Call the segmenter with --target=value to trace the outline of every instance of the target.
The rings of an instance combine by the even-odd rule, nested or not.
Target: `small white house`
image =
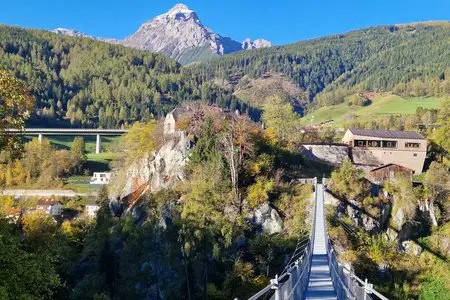
[[[44,199],[46,200],[39,200],[36,205],[36,210],[40,210],[52,216],[57,216],[61,215],[63,210],[63,206],[61,202],[59,201],[48,199]]]
[[[90,217],[96,217],[97,213],[100,208],[100,206],[94,202],[90,202],[86,204],[85,209],[85,213]]]
[[[111,173],[105,172],[94,172],[90,182],[91,185],[105,185],[110,183]]]

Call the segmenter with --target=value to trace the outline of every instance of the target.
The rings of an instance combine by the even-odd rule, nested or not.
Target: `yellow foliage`
[[[254,161],[250,161],[248,165],[248,170],[251,175],[255,177],[259,175],[266,175],[273,170],[273,157],[270,157],[272,156],[265,154],[261,154],[263,155],[258,156],[256,160]]]
[[[264,178],[258,178],[256,182],[252,185],[248,187],[248,193],[247,198],[249,206],[252,208],[258,207],[268,200],[268,193],[273,189],[275,184],[272,180],[268,180]]]
[[[130,157],[134,158],[139,157],[154,150],[155,150],[156,146],[154,132],[154,130],[157,124],[153,119],[151,122],[145,123],[137,122],[129,129],[128,133],[124,136],[125,148],[129,151]]]
[[[23,219],[23,230],[25,234],[26,238],[32,239],[41,244],[46,244],[49,239],[53,237],[57,230],[57,224],[54,219],[43,211],[36,211],[25,215]]]
[[[270,145],[274,146],[274,145],[278,144],[279,140],[276,133],[275,129],[272,127],[270,127],[266,129],[265,128],[263,137],[268,141]]]
[[[62,232],[67,235],[71,235],[73,233],[73,229],[71,224],[72,223],[68,221],[64,221],[61,225],[60,229],[61,231]]]

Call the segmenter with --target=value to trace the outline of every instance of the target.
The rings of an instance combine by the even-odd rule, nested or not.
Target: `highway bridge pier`
[[[72,128],[25,128],[24,130],[12,129],[4,129],[7,134],[24,136],[29,135],[33,136],[37,136],[39,141],[42,142],[44,135],[47,136],[96,136],[96,144],[95,153],[98,154],[102,152],[101,137],[104,136],[121,136],[129,131],[126,129],[94,129]]]

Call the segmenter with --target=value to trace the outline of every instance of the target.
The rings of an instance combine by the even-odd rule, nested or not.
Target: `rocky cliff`
[[[52,32],[61,35],[63,35],[75,37],[81,37],[94,38],[84,33],[74,29],[61,28],[57,28],[53,30],[50,31]]]
[[[227,37],[223,37],[203,25],[196,13],[183,4],[177,4],[166,13],[156,17],[146,22],[139,28],[137,32],[123,40],[122,44],[126,46],[160,53],[165,55],[185,64],[198,60],[206,59],[231,53],[245,49],[251,49],[271,46],[270,42],[260,39],[252,41],[248,39],[241,43]]]
[[[87,37],[112,43],[119,44],[129,47],[159,53],[174,59],[183,64],[188,64],[197,61],[202,61],[238,51],[272,46],[271,42],[263,39],[258,39],[254,41],[247,39],[242,43],[215,33],[210,29],[202,24],[196,12],[189,9],[185,4],[177,4],[166,13],[162,14],[142,24],[140,28],[133,34],[122,40],[102,38],[95,38],[73,29],[58,28],[51,31],[58,34],[81,37]]]
[[[249,39],[245,39],[242,44],[242,49],[247,50],[252,49],[256,49],[269,47],[273,46],[271,42],[264,39],[257,39],[253,41]]]
[[[178,136],[168,139],[159,150],[153,152],[129,165],[123,172],[115,174],[116,177],[113,180],[116,186],[110,190],[110,195],[112,206],[118,206],[125,199],[131,195],[135,194],[134,197],[140,197],[135,193],[155,192],[172,187],[185,180],[183,169],[187,160],[190,147],[190,143],[183,133]]]

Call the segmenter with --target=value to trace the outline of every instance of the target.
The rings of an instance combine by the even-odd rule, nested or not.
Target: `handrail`
[[[250,300],[256,300],[270,291],[275,289],[275,292],[271,299],[279,300],[284,299],[290,299],[293,295],[298,293],[298,295],[302,300],[307,285],[307,281],[309,277],[310,268],[312,260],[312,256],[314,245],[315,226],[312,224],[309,236],[308,242],[303,249],[303,252],[295,253],[300,249],[299,245],[303,245],[305,241],[300,242],[299,240],[292,256],[280,276],[276,275],[275,278],[270,280],[270,284],[265,287],[248,299]],[[287,288],[292,282],[294,276],[297,280],[284,297],[282,295],[283,288],[287,283]],[[313,214],[312,218],[314,223],[317,207],[317,191],[315,194]],[[300,258],[291,263],[291,262],[297,255],[301,254]],[[314,178],[314,184],[317,190],[317,178]],[[289,278],[286,281],[280,282],[287,277]]]
[[[296,248],[290,259],[283,270],[280,276],[276,275],[275,278],[270,280],[270,284],[248,299],[251,300],[256,300],[270,291],[274,289],[274,293],[270,299],[278,300],[291,299],[304,299],[305,294],[310,273],[315,240],[315,219],[317,215],[317,198],[318,196],[317,179],[315,179],[315,193],[313,215],[313,224],[311,228],[308,240],[309,244],[305,246],[304,251],[297,253],[305,241],[298,239]],[[337,296],[339,300],[350,299],[363,300],[370,300],[372,294],[382,300],[390,300],[373,289],[373,285],[369,284],[367,280],[363,281],[359,278],[349,269],[338,261],[336,253],[331,244],[331,239],[328,234],[326,218],[324,212],[324,218],[325,240],[329,267],[332,280]],[[291,263],[292,260],[299,255],[302,256]]]
[[[369,294],[373,294],[382,300],[390,300],[378,292],[373,289],[373,285],[369,283],[367,279],[364,281],[358,277],[348,268],[344,265],[341,264],[338,260],[334,249],[331,245],[330,240],[332,240],[329,236],[327,228],[327,224],[326,219],[324,224],[325,228],[326,242],[327,250],[327,254],[331,273],[333,278],[336,278],[333,281],[339,300],[350,299],[360,299],[355,292],[356,288],[363,289],[363,299],[371,299]],[[348,275],[344,274],[344,270],[346,271]],[[343,268],[340,273],[339,268]],[[355,283],[352,279],[356,279]],[[346,278],[347,280],[343,279],[342,277]]]

